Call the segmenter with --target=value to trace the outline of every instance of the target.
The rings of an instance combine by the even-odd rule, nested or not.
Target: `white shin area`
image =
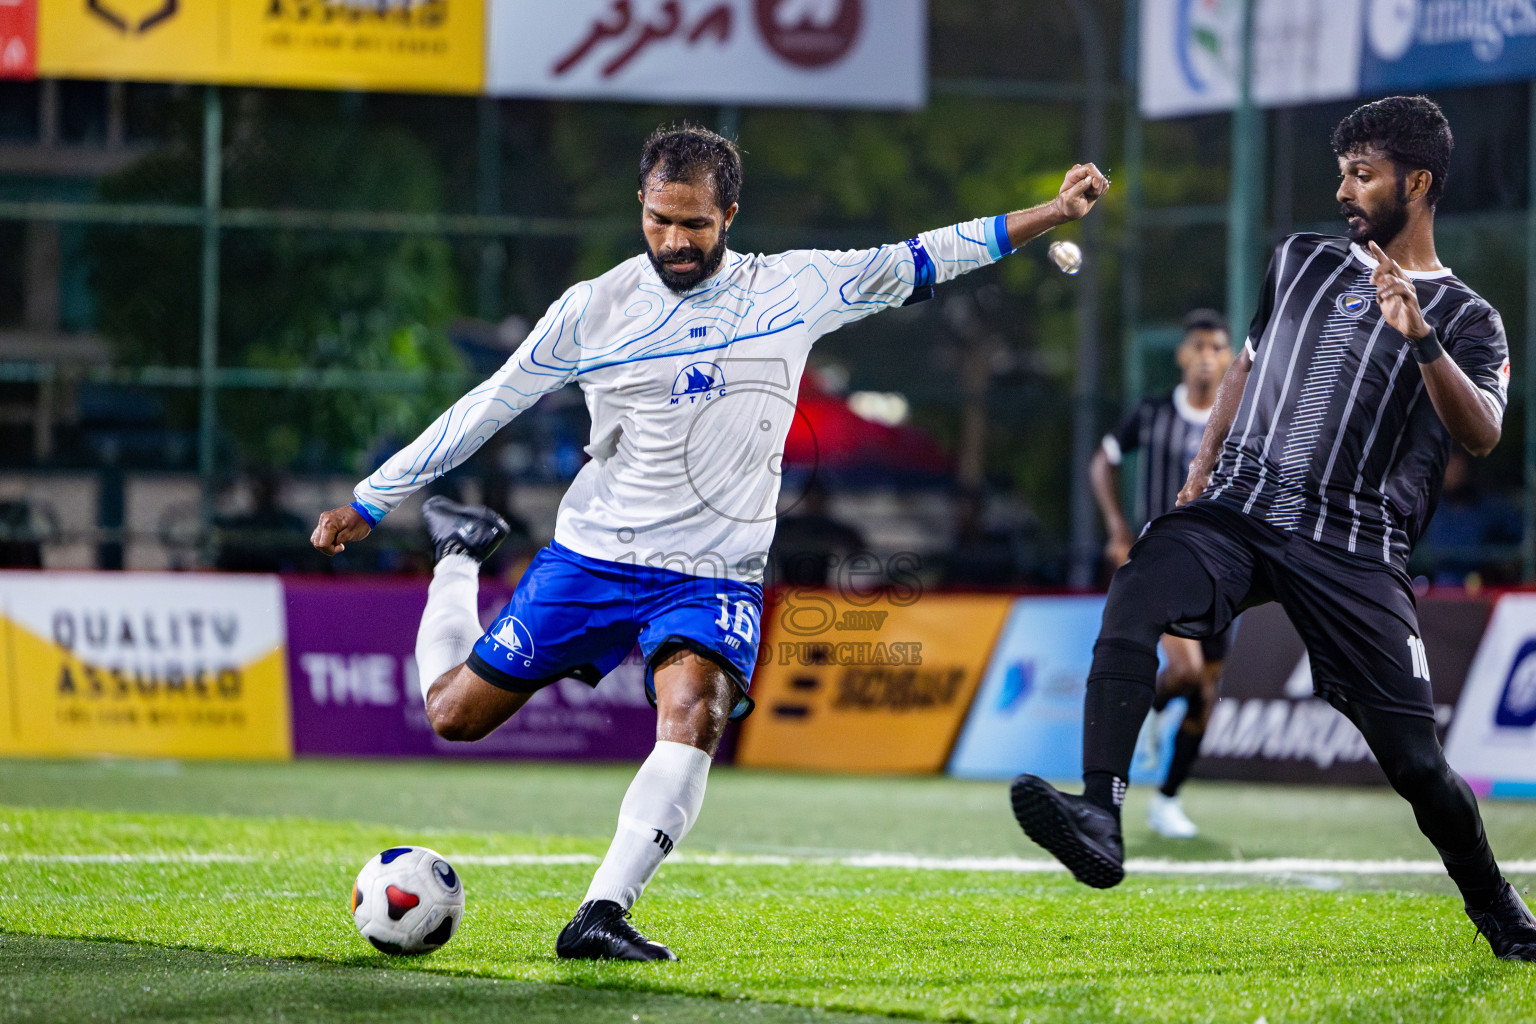
[[[440,676],[464,662],[482,633],[477,610],[479,563],[463,554],[448,554],[436,564],[419,628],[415,651],[421,691],[424,702],[431,686]]]
[[[632,782],[622,802],[616,835],[583,900],[612,900],[627,910],[636,902],[668,853],[685,837],[696,820],[703,801],[711,759],[707,753],[690,745],[659,740]]]

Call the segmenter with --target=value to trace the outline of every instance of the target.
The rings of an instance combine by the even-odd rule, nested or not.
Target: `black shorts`
[[[1235,636],[1238,622],[1234,620],[1219,632],[1200,641],[1204,660],[1208,663],[1215,663],[1224,662],[1229,655],[1235,642]]]
[[[1350,703],[1393,712],[1434,718],[1434,704],[1409,578],[1392,566],[1345,552],[1269,525],[1238,510],[1205,499],[1176,509],[1154,521],[1137,544],[1156,536],[1181,544],[1215,584],[1215,604],[1201,618],[1169,624],[1168,633],[1202,640],[1219,636],[1244,609],[1275,601],[1280,602],[1309,652],[1315,693],[1340,709]]]
[[[1233,620],[1228,626],[1212,636],[1199,639],[1203,661],[1208,664],[1224,662],[1229,655],[1235,643],[1235,635],[1237,628],[1237,621]]]

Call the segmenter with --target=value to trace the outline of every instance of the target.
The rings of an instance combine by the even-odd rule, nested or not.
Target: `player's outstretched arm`
[[[1012,248],[1019,248],[1028,241],[1058,226],[1081,219],[1089,213],[1095,204],[1107,191],[1110,185],[1108,178],[1092,163],[1074,165],[1067,173],[1058,194],[1050,202],[1028,209],[1010,213],[1007,218],[1007,232]]]
[[[1371,277],[1383,318],[1410,341],[1431,403],[1450,435],[1474,456],[1483,456],[1492,451],[1501,438],[1503,409],[1485,390],[1478,387],[1446,351],[1436,333],[1422,315],[1416,290],[1404,271],[1374,241],[1369,247],[1378,264]]]
[[[936,286],[1004,258],[1030,239],[1060,225],[1085,216],[1110,185],[1093,164],[1079,164],[1069,170],[1055,199],[1036,207],[925,231],[906,241],[864,250],[793,250],[771,258],[792,272],[801,303],[800,312],[813,340],[878,311],[931,298]]]
[[[1253,364],[1249,349],[1245,348],[1231,363],[1219,386],[1209,421],[1203,434],[1199,452],[1190,465],[1187,479],[1178,496],[1177,504],[1181,506],[1196,500],[1207,487],[1235,418]]]

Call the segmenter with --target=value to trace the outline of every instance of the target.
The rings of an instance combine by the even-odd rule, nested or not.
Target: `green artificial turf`
[[[870,1024],[890,1018],[816,1013],[800,1007],[470,978],[423,972],[351,967],[316,961],[240,956],[112,942],[80,941],[0,934],[0,1019],[12,1024],[56,1024],[62,1020],[119,1024],[204,1024],[267,1021],[346,1022],[388,1021],[466,1024],[495,1020],[507,1024],[806,1024]]]
[[[1338,879],[1134,876],[1111,892],[1090,891],[1057,874],[858,868],[829,863],[667,863],[636,910],[636,924],[678,951],[679,964],[568,963],[552,956],[553,939],[585,889],[592,863],[479,863],[479,858],[602,853],[630,769],[326,762],[275,766],[0,762],[0,800],[13,805],[0,812],[0,930],[0,992],[0,1018],[9,1019],[388,1020],[433,1018],[470,1021],[607,1020],[764,1020],[826,1019],[816,1010],[994,1022],[1169,1021],[1530,1021],[1536,1000],[1536,970],[1493,960],[1439,877]],[[706,812],[684,851],[901,851],[937,855],[1040,856],[1016,835],[1001,785],[934,779],[856,779],[724,771],[713,773]],[[1404,807],[1390,792],[1192,787],[1187,804],[1210,838],[1187,849],[1131,831],[1132,855],[1429,857]],[[458,859],[468,896],[464,926],[447,947],[421,960],[388,960],[358,938],[345,905],[352,875],[371,853],[399,842],[420,842]],[[1489,804],[1490,837],[1506,859],[1536,855],[1536,813],[1525,804]],[[152,990],[117,1016],[100,1017],[101,1001],[137,986]],[[25,935],[120,941],[42,943]],[[115,864],[80,858],[127,855]]]
[[[619,803],[636,766],[577,766],[491,762],[313,760],[265,764],[191,763],[121,759],[62,761],[0,760],[0,803],[44,807],[303,817],[380,823],[416,829],[442,828],[607,839],[613,832]],[[711,772],[703,813],[688,839],[687,849],[752,852],[889,851],[941,856],[1041,856],[1021,836],[1008,811],[1007,784],[932,777],[834,776],[717,768]],[[1204,832],[1196,841],[1163,841],[1144,827],[1144,791],[1133,787],[1126,814],[1126,837],[1130,856],[1211,859],[1289,856],[1362,859],[1435,857],[1404,802],[1386,789],[1345,789],[1194,783],[1185,789],[1185,806]],[[1495,851],[1505,857],[1536,858],[1536,804],[1524,801],[1484,801],[1483,812]]]

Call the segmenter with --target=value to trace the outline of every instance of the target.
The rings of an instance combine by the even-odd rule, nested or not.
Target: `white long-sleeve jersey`
[[[775,255],[726,253],[719,272],[682,295],[667,289],[644,253],[563,293],[500,370],[453,405],[416,439],[355,488],[356,498],[376,522],[421,486],[461,464],[491,436],[545,394],[576,380],[584,393],[591,419],[590,456],[560,504],[555,541],[588,557],[667,569],[698,576],[760,581],[773,533],[783,450],[810,347],[823,335],[880,310],[904,304],[917,293],[1009,254],[1005,215],[930,231],[906,241],[858,251],[798,250]]]

